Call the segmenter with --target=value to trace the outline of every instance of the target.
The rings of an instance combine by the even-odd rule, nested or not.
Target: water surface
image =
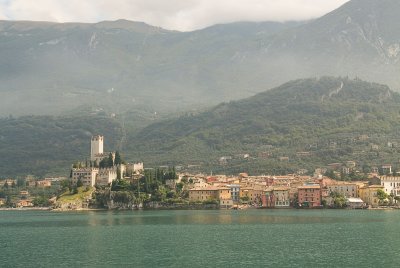
[[[237,211],[217,210],[179,211],[132,211],[116,212],[110,211],[80,212],[18,211],[0,211],[0,267],[7,267],[244,267],[248,266],[257,267],[398,267],[400,263],[400,211],[394,210],[369,211],[365,210],[248,210]]]

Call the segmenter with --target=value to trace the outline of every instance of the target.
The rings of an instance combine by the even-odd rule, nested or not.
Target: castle
[[[124,174],[126,174],[127,166],[121,163],[115,163],[116,153],[114,152],[103,152],[104,137],[100,135],[96,135],[91,137],[91,142],[90,165],[87,161],[84,167],[80,166],[72,168],[71,173],[71,179],[74,184],[77,184],[78,180],[80,180],[84,186],[105,186],[109,185],[112,181],[117,179],[118,177],[123,178]],[[129,172],[139,172],[143,170],[143,163],[136,163],[134,164],[128,164]],[[101,164],[102,160],[109,158],[111,155],[112,161],[112,166],[110,162],[107,167],[102,167]]]

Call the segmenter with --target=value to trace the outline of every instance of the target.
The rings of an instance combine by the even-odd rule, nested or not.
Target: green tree
[[[122,159],[120,153],[117,151],[116,150],[114,164],[117,165],[118,165],[122,164]]]
[[[39,207],[48,207],[50,204],[49,199],[42,195],[40,196],[38,196],[34,198],[32,202],[34,206]]]
[[[17,181],[17,187],[22,187],[26,185],[25,179],[21,178],[18,178]]]
[[[109,167],[110,167],[114,166],[114,162],[112,153],[110,153],[108,158],[107,165]]]
[[[79,187],[82,187],[83,185],[83,183],[81,177],[79,177],[77,181],[77,185],[75,186]]]
[[[384,200],[388,198],[388,194],[386,194],[384,190],[380,189],[378,189],[377,192],[377,196],[379,200],[379,203],[382,204],[384,203],[382,202],[386,201]]]

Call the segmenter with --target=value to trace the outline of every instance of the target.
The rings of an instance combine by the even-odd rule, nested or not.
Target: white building
[[[141,162],[137,162],[139,163],[128,163],[126,167],[126,172],[128,175],[128,176],[132,174],[137,174],[143,172],[144,168],[144,164]]]
[[[400,177],[390,176],[382,176],[380,177],[381,183],[381,185],[384,186],[384,190],[388,195],[392,194],[395,196],[400,196]]]
[[[103,157],[104,152],[103,149],[104,137],[100,135],[96,135],[91,137],[91,161],[100,161]]]
[[[81,180],[84,186],[91,186],[93,187],[96,183],[96,177],[99,171],[99,169],[97,168],[73,168],[72,171],[72,181],[75,185],[77,183],[79,179]]]
[[[121,179],[125,171],[125,165],[121,165],[108,168],[96,168],[92,167],[86,168],[72,168],[72,181],[75,185],[79,179],[81,179],[83,186],[92,186],[92,187],[96,185],[101,186],[105,186],[109,185],[112,181],[117,179],[119,171],[121,175]]]

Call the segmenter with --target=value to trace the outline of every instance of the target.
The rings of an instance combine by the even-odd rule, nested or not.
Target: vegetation
[[[331,194],[330,192],[330,197],[332,197],[333,201],[333,207],[336,208],[342,208],[346,207],[346,197],[344,195],[337,192],[332,192]]]
[[[305,168],[310,174],[316,167],[324,167],[331,163],[344,163],[351,160],[356,162],[361,172],[369,172],[375,166],[379,166],[384,163],[398,164],[400,149],[400,144],[398,119],[400,115],[400,95],[393,92],[386,86],[345,78],[324,77],[320,79],[309,79],[293,81],[274,89],[244,100],[221,104],[207,111],[195,115],[189,114],[176,119],[153,124],[145,128],[132,138],[132,142],[127,145],[127,152],[137,152],[146,163],[172,165],[199,164],[203,170],[225,173],[249,172],[253,174],[269,173],[276,174],[292,173]],[[353,180],[364,179],[359,173],[341,174],[343,180]]]

